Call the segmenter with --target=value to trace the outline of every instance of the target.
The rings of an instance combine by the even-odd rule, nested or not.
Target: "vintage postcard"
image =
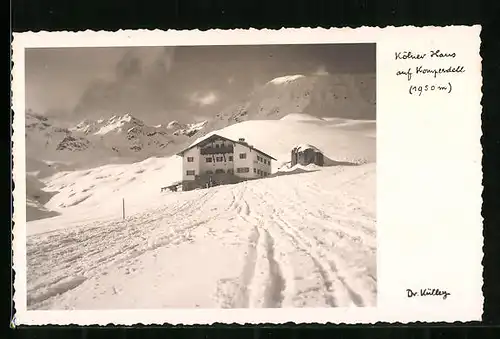
[[[46,32],[13,34],[13,177],[15,182],[13,228],[15,324],[122,324],[303,323],[450,322],[482,319],[482,190],[480,25],[479,26],[415,27],[256,30],[73,32]]]

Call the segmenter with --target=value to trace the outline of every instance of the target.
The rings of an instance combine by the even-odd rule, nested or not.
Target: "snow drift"
[[[290,113],[280,119],[280,120],[291,121],[303,121],[320,122],[324,122],[324,119],[323,119],[319,117],[315,117],[311,115],[302,113]]]

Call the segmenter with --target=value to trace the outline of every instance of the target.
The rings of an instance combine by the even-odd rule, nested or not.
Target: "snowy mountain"
[[[177,136],[182,135],[190,137],[194,135],[199,131],[204,129],[208,122],[208,120],[205,120],[197,123],[185,124],[180,124],[176,121],[171,122],[167,127],[167,128],[175,130],[172,134]]]
[[[107,163],[140,161],[152,156],[169,156],[193,141],[192,137],[198,138],[210,132],[248,120],[276,120],[287,117],[293,120],[293,115],[315,119],[334,116],[338,119],[359,120],[363,119],[374,121],[375,115],[375,76],[360,74],[356,75],[338,74],[316,74],[314,75],[293,75],[278,77],[257,88],[243,100],[223,110],[214,117],[200,122],[182,123],[173,120],[165,125],[148,126],[142,121],[129,114],[94,120],[86,119],[75,125],[31,113],[26,113],[26,127],[27,157],[39,160],[60,162],[88,168]]]
[[[159,156],[170,155],[178,147],[188,140],[188,136],[203,128],[205,123],[181,126],[175,129],[160,126],[149,126],[140,120],[128,114],[121,116],[113,116],[109,119],[89,120],[84,120],[73,126],[59,121],[53,118],[49,118],[31,113],[26,113],[26,132],[27,158],[42,161],[50,161],[62,163],[76,167],[91,167],[107,163],[140,161],[153,156]]]
[[[77,132],[83,132],[86,136],[98,141],[104,146],[113,150],[119,156],[132,156],[137,153],[138,158],[146,158],[153,155],[164,154],[163,150],[170,144],[174,142],[174,140],[165,128],[148,126],[138,119],[126,113],[124,116],[113,116],[107,120],[100,120],[92,122],[83,121],[71,130]]]
[[[293,113],[306,114],[313,117],[333,117],[354,120],[375,120],[376,112],[375,102],[376,98],[375,87],[376,75],[368,74],[317,74],[313,75],[292,75],[279,77],[271,80],[251,93],[243,100],[229,107],[218,114],[205,130],[206,131],[217,129],[243,121],[252,120],[269,120],[280,119],[289,114]]]

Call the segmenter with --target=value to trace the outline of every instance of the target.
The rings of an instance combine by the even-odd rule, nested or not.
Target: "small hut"
[[[299,145],[293,148],[291,154],[291,166],[294,166],[298,164],[306,166],[310,164],[314,164],[320,166],[324,166],[324,157],[321,151],[315,147],[307,144],[302,144],[304,145]]]

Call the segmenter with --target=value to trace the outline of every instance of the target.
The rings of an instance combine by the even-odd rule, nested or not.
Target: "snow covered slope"
[[[375,163],[349,167],[326,167],[314,172],[268,178],[189,192],[154,194],[137,190],[136,195],[151,202],[150,207],[131,212],[125,220],[121,220],[121,201],[104,196],[99,200],[110,210],[114,209],[114,216],[94,221],[94,209],[76,209],[71,213],[74,223],[64,216],[28,223],[28,231],[37,230],[27,237],[27,273],[28,309],[124,309],[182,307],[223,308],[376,306]],[[46,232],[59,223],[62,229]],[[153,167],[159,165],[156,160],[149,164]]]
[[[189,125],[181,126],[173,131],[161,126],[154,127],[148,126],[141,121],[128,114],[121,116],[114,116],[106,120],[100,119],[95,121],[87,119],[73,126],[69,122],[28,112],[26,112],[26,155],[27,177],[27,219],[32,220],[57,215],[60,208],[74,205],[86,200],[90,193],[86,193],[89,188],[84,178],[79,184],[87,185],[77,192],[69,191],[64,184],[54,189],[52,183],[44,188],[42,182],[36,186],[34,182],[39,179],[50,183],[52,177],[62,172],[67,173],[76,170],[88,170],[92,172],[94,168],[108,164],[114,164],[135,163],[156,156],[163,156],[172,154],[190,138],[186,135],[202,129],[204,124]],[[57,196],[45,207],[47,201],[41,202],[35,196],[47,195],[46,190],[53,190]],[[94,186],[105,181],[96,179],[92,177]],[[73,173],[75,181],[81,172],[77,171]]]
[[[59,172],[50,177],[43,179],[46,184],[44,189],[50,192],[58,192],[44,205],[48,209],[62,214],[58,219],[49,224],[49,228],[67,227],[76,222],[93,218],[102,219],[121,215],[122,197],[127,203],[127,213],[136,213],[155,205],[160,192],[160,188],[182,179],[182,160],[179,156],[165,158],[150,158],[144,161],[131,164],[110,164],[91,169]],[[49,230],[42,227],[30,225],[28,232],[32,231],[36,232]]]
[[[26,191],[27,201],[26,205],[27,209],[27,221],[37,220],[38,219],[49,218],[58,215],[59,213],[52,211],[48,209],[44,206],[57,192],[48,192],[44,190],[44,184],[38,179],[34,175],[26,174]]]
[[[322,122],[326,121],[323,118],[319,117],[315,117],[311,115],[303,113],[291,113],[281,118],[280,120],[291,121],[305,121],[318,122]]]

